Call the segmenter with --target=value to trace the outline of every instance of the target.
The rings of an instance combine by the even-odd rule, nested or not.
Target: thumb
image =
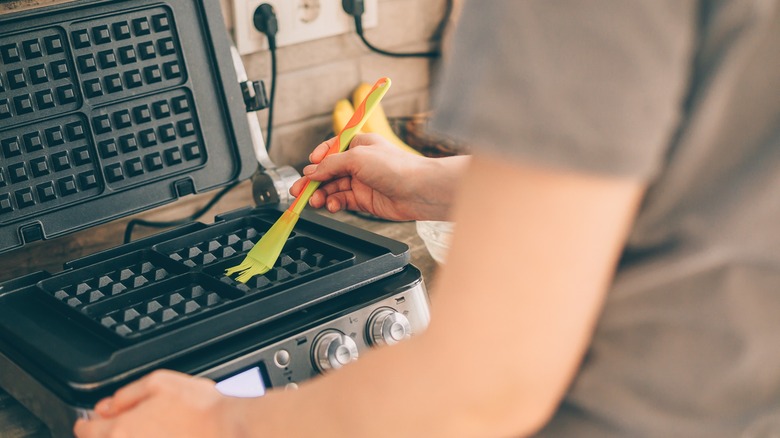
[[[362,133],[356,135],[353,139],[350,144],[350,148],[355,148],[361,146],[373,146],[378,144],[382,142],[383,138],[379,135],[374,133]]]

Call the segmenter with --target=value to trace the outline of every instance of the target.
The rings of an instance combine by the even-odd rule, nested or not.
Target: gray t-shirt
[[[742,437],[775,436],[780,430],[780,9],[779,0],[649,0],[643,1],[487,0],[466,2],[437,95],[435,129],[469,144],[474,151],[549,167],[645,180],[650,186],[631,233],[591,345],[576,378],[552,422],[540,434],[544,436],[598,436]]]

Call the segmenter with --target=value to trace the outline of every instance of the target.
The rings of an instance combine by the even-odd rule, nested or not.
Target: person
[[[393,347],[376,349],[338,372],[303,384],[297,392],[274,391],[255,400],[220,397],[212,382],[162,371],[137,381],[95,406],[100,419],[75,424],[78,437],[224,436],[489,437],[520,436],[772,436],[780,423],[780,317],[780,250],[780,9],[776,0],[694,1],[672,0],[583,2],[546,0],[466,2],[436,99],[434,128],[471,145],[473,156],[435,159],[403,155],[375,136],[359,136],[345,153],[322,159],[327,144],[315,149],[304,177],[326,182],[310,201],[315,208],[364,210],[393,220],[448,219],[457,222],[454,240],[432,295],[432,320],[427,331]]]

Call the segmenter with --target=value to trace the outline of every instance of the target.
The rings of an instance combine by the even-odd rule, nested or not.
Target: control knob
[[[393,345],[411,336],[411,327],[408,319],[402,314],[390,308],[383,308],[376,311],[369,319],[367,327],[369,340],[372,345]]]
[[[337,369],[353,361],[358,359],[359,354],[357,345],[353,339],[336,330],[326,330],[320,334],[314,343],[312,350],[314,366],[321,372],[326,372],[333,369]]]

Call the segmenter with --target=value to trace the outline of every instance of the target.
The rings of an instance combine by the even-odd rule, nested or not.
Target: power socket
[[[341,0],[233,0],[234,30],[234,36],[239,52],[244,55],[267,49],[267,42],[265,36],[255,29],[252,23],[252,18],[255,10],[261,3],[267,3],[273,6],[277,17],[279,30],[276,36],[277,47],[297,44],[312,40],[329,37],[354,31],[354,19],[343,11]],[[378,23],[378,0],[365,0],[365,12],[363,16],[363,24],[364,28],[376,27]]]

